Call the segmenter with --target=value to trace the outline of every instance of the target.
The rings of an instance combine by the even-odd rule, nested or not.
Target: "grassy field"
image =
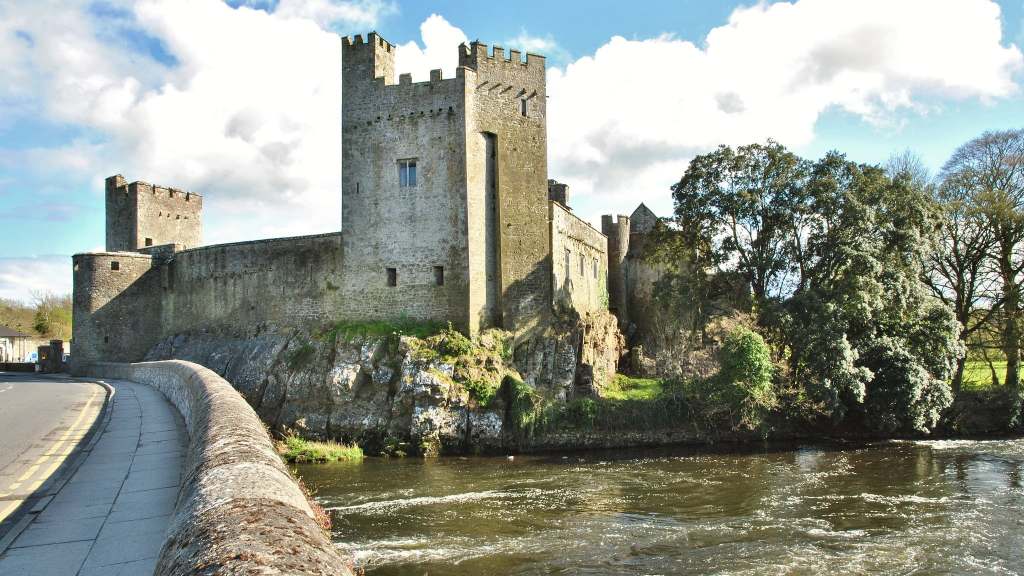
[[[992,386],[991,371],[987,362],[983,360],[969,360],[965,366],[963,381],[963,385],[964,389],[984,389]],[[1000,382],[1004,381],[1007,364],[1005,360],[997,360],[992,362]]]

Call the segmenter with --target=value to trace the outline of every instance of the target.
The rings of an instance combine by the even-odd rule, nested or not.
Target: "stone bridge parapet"
[[[228,382],[204,366],[184,361],[173,360],[130,364],[94,363],[85,370],[88,375],[100,378],[124,379],[152,386],[165,395],[183,416],[190,438],[181,489],[156,569],[156,575],[231,574],[292,574],[353,575],[352,563],[338,552],[323,529],[317,523],[305,495],[276,452],[269,435],[254,411]]]

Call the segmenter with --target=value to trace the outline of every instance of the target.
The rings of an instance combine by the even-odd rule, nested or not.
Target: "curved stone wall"
[[[267,432],[254,411],[227,381],[208,369],[194,363],[176,360],[129,364],[96,363],[86,371],[94,377],[120,378],[148,384],[162,392],[179,410],[185,421],[190,437],[181,490],[155,573],[161,575],[226,574],[253,574],[262,573],[334,575],[354,574],[351,563],[340,555],[316,521],[305,496],[276,453]]]

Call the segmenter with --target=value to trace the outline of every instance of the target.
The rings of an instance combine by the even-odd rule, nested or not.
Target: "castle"
[[[342,39],[342,230],[335,233],[207,246],[201,245],[201,195],[113,176],[106,181],[106,251],[74,255],[73,368],[97,361],[139,361],[160,338],[191,332],[217,331],[239,334],[322,325],[332,322],[404,318],[451,323],[470,336],[493,326],[523,334],[547,325],[556,314],[584,314],[612,309],[625,322],[629,305],[625,270],[630,241],[630,218],[606,216],[600,232],[572,213],[566,202],[567,188],[547,177],[545,58],[489,47],[477,42],[459,46],[459,65],[455,78],[443,78],[440,70],[431,71],[429,82],[413,82],[407,73],[394,82],[395,46],[373,33]]]

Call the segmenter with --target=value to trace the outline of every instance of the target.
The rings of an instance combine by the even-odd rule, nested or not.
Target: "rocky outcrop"
[[[394,335],[354,336],[330,330],[315,334],[300,332],[283,334],[270,331],[245,337],[232,337],[210,333],[179,335],[161,342],[147,355],[147,360],[183,359],[208,367],[233,385],[266,423],[277,429],[295,431],[305,436],[355,441],[371,452],[395,451],[425,454],[495,451],[515,447],[516,438],[509,434],[500,388],[506,377],[521,380],[545,397],[556,401],[595,392],[614,372],[623,345],[612,315],[606,314],[566,320],[517,341],[510,334],[496,330],[482,334],[469,350],[452,351],[442,336],[428,339]]]
[[[593,395],[599,393],[600,388],[614,376],[624,345],[624,339],[618,329],[616,318],[608,312],[562,318],[516,345],[514,362],[527,384],[550,392],[555,399],[563,401],[582,395]]]
[[[316,520],[305,496],[281,461],[259,419],[227,382],[203,366],[181,361],[168,361],[131,364],[92,364],[87,371],[92,376],[127,379],[155,387],[182,413],[190,438],[181,489],[155,571],[157,575],[236,574],[284,574],[339,575],[354,574],[351,563],[340,555]]]

